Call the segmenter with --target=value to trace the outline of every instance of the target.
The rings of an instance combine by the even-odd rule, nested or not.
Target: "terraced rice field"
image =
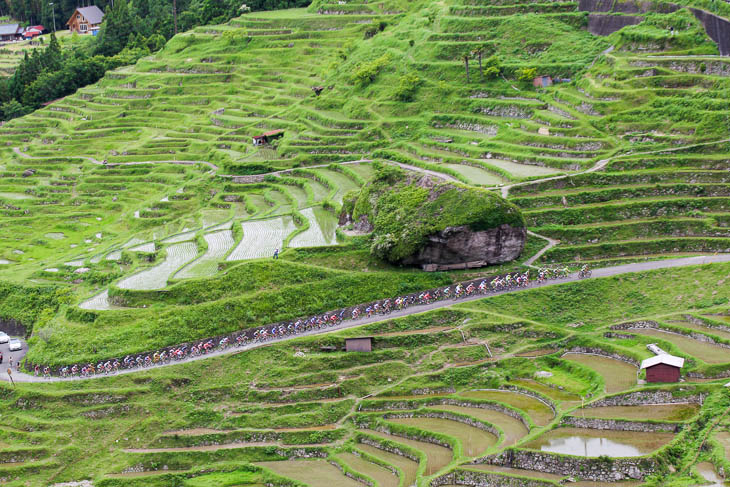
[[[427,458],[426,475],[433,475],[451,462],[453,454],[451,450],[442,446],[422,441],[413,440],[399,436],[371,430],[362,430],[372,435],[411,447],[424,453]]]
[[[108,289],[86,300],[79,304],[79,308],[89,310],[106,310],[115,309],[115,307],[109,302]]]
[[[223,230],[217,232],[204,234],[203,238],[206,242],[208,246],[207,251],[200,257],[179,271],[174,277],[181,279],[199,277],[214,276],[218,269],[218,262],[222,260],[229,251],[234,245],[234,238],[231,230]]]
[[[730,326],[726,329],[714,326],[710,326],[695,322],[685,321],[671,321],[670,324],[677,325],[682,327],[687,328],[719,337],[730,341]]]
[[[467,165],[457,164],[444,164],[444,166],[455,171],[460,174],[470,182],[471,184],[483,186],[493,186],[501,184],[505,182],[505,179],[494,173],[481,168]]]
[[[242,223],[243,237],[239,243],[226,259],[228,261],[244,260],[271,257],[276,249],[282,249],[284,240],[289,234],[295,230],[295,226],[292,218],[287,216],[263,220],[247,221]]]
[[[460,393],[462,396],[475,399],[487,400],[499,402],[506,404],[526,413],[537,426],[544,426],[550,423],[554,417],[554,413],[551,408],[541,401],[528,395],[510,391],[496,390],[477,390]]]
[[[543,480],[551,480],[556,481],[561,480],[564,476],[549,473],[501,466],[484,464],[476,464],[474,465],[468,465],[467,469],[472,470],[490,472],[500,473],[504,474]]]
[[[399,477],[390,470],[384,467],[366,460],[360,456],[352,453],[343,453],[336,456],[355,471],[366,475],[376,481],[382,487],[399,487]]]
[[[686,336],[654,329],[632,329],[632,332],[639,334],[656,338],[672,343],[683,352],[705,362],[713,364],[721,364],[730,362],[730,348],[725,348],[709,343],[696,340]]]
[[[186,263],[195,258],[197,254],[197,245],[193,242],[182,242],[184,243],[172,244],[166,248],[167,256],[163,262],[151,268],[132,275],[123,279],[117,283],[117,287],[124,289],[149,290],[165,288],[168,280],[176,270]]]
[[[169,237],[162,240],[161,242],[164,244],[177,243],[191,240],[195,238],[196,231],[182,231],[184,232]]]
[[[613,406],[589,407],[576,410],[571,414],[581,417],[610,419],[615,418],[637,420],[644,420],[649,419],[659,421],[685,421],[695,416],[700,411],[700,406],[696,404],[658,404],[660,405],[640,406]]]
[[[267,462],[258,462],[257,465],[268,469],[276,473],[301,482],[312,487],[319,486],[335,485],[346,487],[361,487],[360,483],[342,474],[342,472],[332,465],[323,460],[289,460],[291,461]]]
[[[149,242],[143,244],[137,245],[129,248],[129,252],[150,253],[154,253],[156,250],[156,244],[153,242]]]
[[[455,438],[461,443],[463,454],[472,457],[482,454],[492,447],[496,445],[499,439],[495,435],[472,426],[452,420],[439,418],[393,418],[388,421],[415,427],[424,430],[443,434],[451,436]]]
[[[501,445],[508,446],[514,445],[521,439],[529,433],[529,431],[522,421],[504,413],[486,408],[470,407],[451,405],[435,405],[429,407],[433,409],[451,411],[471,416],[486,423],[492,424],[500,428],[504,434],[504,439]]]
[[[363,452],[381,460],[400,469],[403,474],[403,481],[402,485],[413,485],[417,478],[418,463],[408,458],[362,443],[357,443],[357,449]]]
[[[289,247],[296,248],[325,246],[336,245],[336,235],[337,221],[333,214],[319,207],[314,208],[308,208],[301,211],[309,223],[309,228],[303,232],[293,237],[289,243]]]
[[[669,433],[653,433],[622,431],[610,431],[562,427],[546,432],[536,439],[526,443],[523,447],[562,454],[590,457],[608,456],[612,458],[642,456],[652,453],[673,439],[675,434]]]
[[[580,364],[596,372],[604,379],[605,386],[605,390],[608,394],[630,389],[636,386],[637,376],[637,368],[629,363],[623,361],[602,356],[576,353],[566,353],[563,358]]]

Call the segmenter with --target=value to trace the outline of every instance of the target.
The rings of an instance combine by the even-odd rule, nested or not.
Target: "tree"
[[[100,31],[95,51],[96,54],[107,56],[113,56],[126,47],[134,30],[133,20],[128,7],[126,0],[117,0],[112,8],[108,8]]]
[[[472,50],[471,54],[477,56],[479,65],[480,78],[484,80],[484,76],[482,66],[482,57],[484,49],[484,47],[483,46],[479,46]]]
[[[7,120],[18,117],[22,116],[26,113],[26,109],[16,100],[12,100],[0,106],[0,112],[2,112],[3,119]]]
[[[493,55],[485,60],[485,71],[487,79],[495,79],[501,74],[502,70],[501,61],[499,57]]]
[[[535,68],[524,67],[518,69],[516,73],[518,81],[531,81],[536,77],[537,73],[537,69]]]
[[[466,52],[462,55],[462,58],[465,64],[466,78],[467,83],[471,82],[470,81],[469,68],[469,54],[470,53]]]

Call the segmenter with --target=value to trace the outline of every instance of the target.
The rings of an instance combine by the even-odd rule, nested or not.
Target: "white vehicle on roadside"
[[[10,339],[8,335],[4,332],[0,331],[0,344],[7,343],[8,343],[9,339]]]
[[[19,351],[23,349],[22,343],[19,339],[15,338],[13,338],[9,340],[9,350],[12,351]]]

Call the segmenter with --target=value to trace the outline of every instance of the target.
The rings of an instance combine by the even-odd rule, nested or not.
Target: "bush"
[[[413,100],[413,97],[419,86],[422,81],[414,74],[410,73],[400,77],[398,86],[395,93],[395,98],[400,101],[409,102]]]
[[[360,86],[364,86],[374,81],[378,74],[386,65],[390,63],[391,59],[390,54],[384,54],[384,55],[372,61],[357,65],[354,72],[351,77],[353,83]]]
[[[532,81],[537,75],[537,68],[532,68],[525,67],[519,68],[516,72],[516,76],[519,81]]]

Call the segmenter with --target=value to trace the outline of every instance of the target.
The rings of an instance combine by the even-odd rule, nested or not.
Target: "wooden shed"
[[[653,383],[661,382],[665,383],[670,382],[678,382],[681,375],[681,369],[684,364],[684,358],[674,356],[667,354],[661,354],[642,361],[641,365],[641,369],[646,371],[646,382]]]
[[[284,134],[284,130],[278,129],[280,130],[273,130],[253,137],[253,145],[258,146],[268,144],[273,140],[282,137]]]
[[[552,78],[550,76],[544,75],[542,76],[538,76],[533,79],[533,86],[537,88],[538,87],[545,87],[552,86],[553,82]]]
[[[355,338],[345,338],[345,348],[348,352],[352,351],[361,352],[372,352],[372,337],[359,337]]]

